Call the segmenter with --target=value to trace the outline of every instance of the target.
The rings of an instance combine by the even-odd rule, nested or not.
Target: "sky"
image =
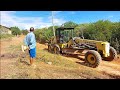
[[[41,28],[48,27],[52,25],[52,12],[50,11],[0,11],[0,24],[4,26],[11,27],[16,26],[20,28],[21,29],[29,29],[31,27],[37,28]],[[72,21],[78,24],[86,23],[90,23],[95,22],[99,20],[109,20],[113,22],[119,22],[120,20],[120,11],[53,11],[53,19],[54,25],[56,25],[60,26],[64,23],[70,21]]]

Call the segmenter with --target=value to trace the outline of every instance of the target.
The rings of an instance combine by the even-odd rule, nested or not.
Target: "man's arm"
[[[35,39],[34,35],[31,35],[30,44],[30,45],[34,44],[35,40]]]
[[[27,42],[27,35],[24,39],[24,43],[28,48],[30,51],[30,48]]]
[[[26,38],[28,37],[25,37],[24,39],[24,43],[27,47],[28,45]]]

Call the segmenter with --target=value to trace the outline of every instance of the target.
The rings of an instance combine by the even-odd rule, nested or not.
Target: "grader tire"
[[[51,52],[52,50],[51,45],[48,45],[48,52]]]
[[[54,53],[56,54],[60,54],[60,50],[59,46],[54,46]]]
[[[112,61],[116,59],[117,58],[117,54],[116,50],[112,47],[110,47],[110,55],[111,56],[102,58],[106,61]]]
[[[91,50],[89,50],[85,55],[85,61],[89,66],[94,68],[99,67],[97,66],[101,63],[100,62],[102,59],[100,55],[97,51]]]

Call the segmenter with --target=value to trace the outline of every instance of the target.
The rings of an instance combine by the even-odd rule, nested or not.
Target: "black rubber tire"
[[[94,68],[98,67],[98,65],[99,65],[101,60],[102,60],[101,56],[97,51],[93,50],[89,50],[85,55],[85,63],[87,63],[87,65]],[[88,56],[91,55],[92,55],[94,59],[94,63],[90,63],[89,59],[88,61]],[[91,60],[92,60],[92,59],[91,58]]]
[[[51,52],[52,50],[51,45],[48,45],[48,52]]]
[[[60,49],[58,45],[55,45],[54,48],[54,53],[56,54],[60,54]]]
[[[110,56],[108,57],[104,57],[103,60],[108,61],[112,61],[116,59],[117,57],[117,51],[112,47],[110,47]]]

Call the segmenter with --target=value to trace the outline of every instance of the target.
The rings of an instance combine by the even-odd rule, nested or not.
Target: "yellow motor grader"
[[[98,41],[94,40],[83,39],[79,37],[73,37],[74,35],[74,28],[70,28],[60,27],[55,30],[55,36],[53,36],[50,40],[48,44],[48,51],[51,52],[55,53],[56,54],[71,54],[78,55],[85,54],[85,63],[86,63],[90,66],[94,68],[98,67],[99,64],[102,59],[107,61],[111,61],[115,59],[116,59],[117,55],[117,54],[116,50],[112,47],[111,47],[109,42]],[[86,52],[84,54],[84,51],[88,51]]]

